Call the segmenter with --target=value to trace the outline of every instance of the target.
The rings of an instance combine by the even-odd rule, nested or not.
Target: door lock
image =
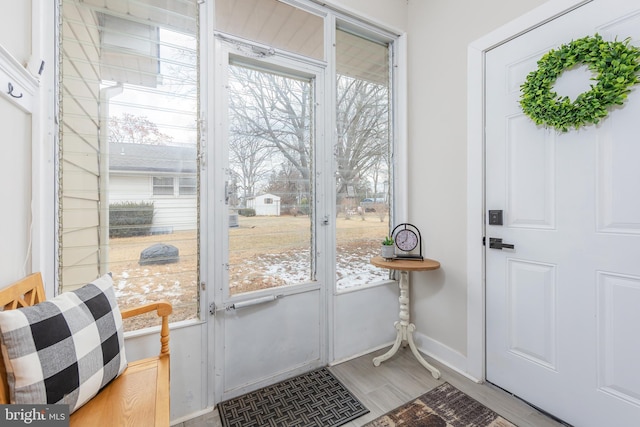
[[[489,210],[488,217],[489,221],[489,225],[503,225],[503,211],[501,210]]]
[[[515,247],[513,244],[503,243],[502,239],[500,238],[490,238],[489,241],[489,247],[492,249],[500,249],[498,250],[507,249],[515,249]]]

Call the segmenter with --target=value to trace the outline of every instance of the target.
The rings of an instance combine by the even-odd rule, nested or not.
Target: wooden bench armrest
[[[153,302],[130,308],[125,309],[121,309],[121,314],[123,318],[129,318],[156,310],[159,317],[164,317],[170,315],[172,312],[172,306],[169,302],[165,301],[160,301],[156,302]]]
[[[154,311],[156,311],[157,315],[162,318],[161,330],[160,335],[161,348],[160,355],[169,354],[169,328],[168,317],[172,312],[172,305],[166,301],[160,301],[144,304],[140,306],[120,310],[123,319],[129,318]]]

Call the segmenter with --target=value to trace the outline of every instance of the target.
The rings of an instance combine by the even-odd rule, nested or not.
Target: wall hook
[[[8,94],[15,98],[22,98],[23,96],[23,94],[21,92],[19,95],[15,95],[13,92],[14,88],[12,84],[12,83],[9,82],[8,85]]]

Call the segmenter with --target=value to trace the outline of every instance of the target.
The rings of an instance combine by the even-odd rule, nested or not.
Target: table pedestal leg
[[[409,296],[408,271],[401,271],[401,276],[399,284],[400,292],[399,302],[400,304],[400,320],[395,322],[395,327],[397,331],[396,339],[391,349],[384,354],[373,359],[374,366],[378,366],[383,362],[392,357],[398,350],[401,344],[406,341],[415,357],[425,368],[429,370],[434,378],[438,379],[441,376],[439,370],[434,367],[425,360],[419,352],[413,340],[412,334],[415,330],[415,325],[410,323],[409,304]]]

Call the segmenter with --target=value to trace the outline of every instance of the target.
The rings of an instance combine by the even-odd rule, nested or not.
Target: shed
[[[280,216],[280,197],[273,194],[268,193],[257,196],[252,197],[247,199],[247,208],[253,208],[258,216]]]

